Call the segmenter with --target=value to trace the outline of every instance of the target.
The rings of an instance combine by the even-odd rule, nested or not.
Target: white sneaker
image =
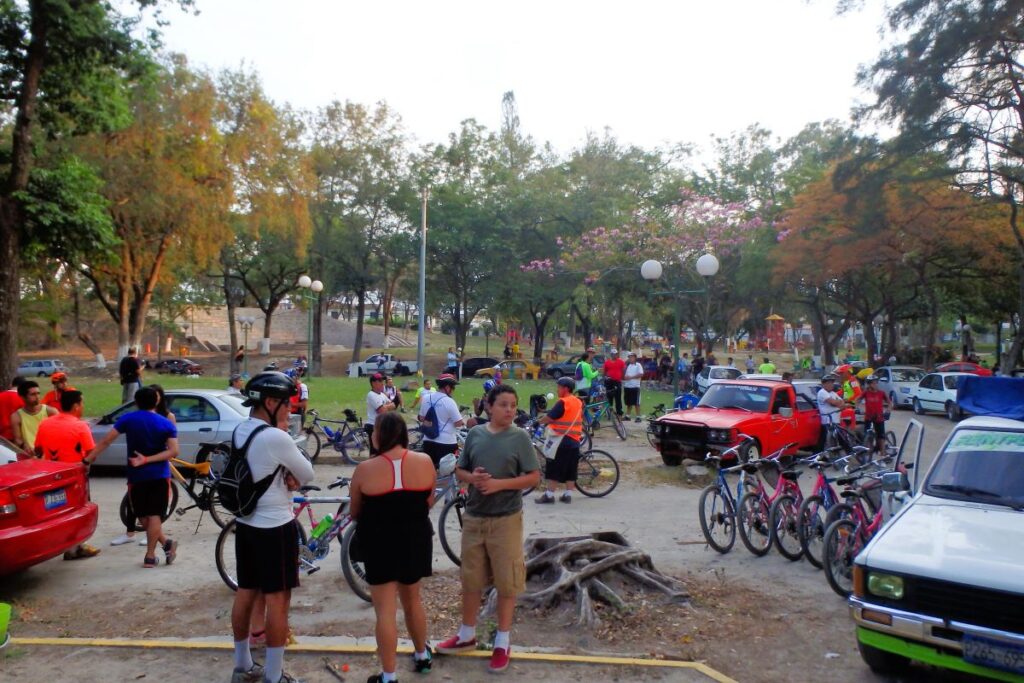
[[[117,546],[126,544],[130,543],[134,540],[134,536],[130,536],[126,533],[110,541],[110,546]]]
[[[142,534],[137,545],[142,546],[147,546],[148,544],[148,540],[146,535]]]

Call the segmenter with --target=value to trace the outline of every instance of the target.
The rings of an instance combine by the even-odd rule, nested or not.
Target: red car
[[[720,452],[740,443],[740,433],[752,436],[756,441],[750,447],[746,457],[757,458],[774,452],[790,443],[797,443],[795,450],[816,448],[820,437],[821,423],[818,409],[807,397],[795,391],[793,384],[780,381],[751,379],[723,381],[710,386],[697,407],[670,413],[658,419],[654,426],[654,442],[666,466],[680,465],[683,459],[702,460],[709,451]]]
[[[980,376],[993,376],[993,371],[976,363],[965,361],[955,361],[937,365],[934,372],[962,372],[971,373]]]
[[[7,441],[0,439],[0,576],[13,573],[60,555],[89,539],[95,531],[98,519],[98,506],[90,501],[88,476],[84,465],[29,459],[10,462],[17,449]]]

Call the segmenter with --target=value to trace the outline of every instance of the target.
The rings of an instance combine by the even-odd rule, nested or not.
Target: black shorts
[[[274,593],[299,587],[298,569],[300,537],[298,533],[297,524],[294,520],[275,528],[259,528],[238,522],[235,523],[235,546],[238,587],[245,589],[258,590],[264,593]]]
[[[446,455],[455,453],[458,447],[457,443],[451,444],[440,443],[424,439],[422,446],[423,452],[429,455],[434,463],[435,469],[439,469],[441,459]]]
[[[865,423],[865,428],[869,423],[873,427],[875,435],[883,440],[885,439],[885,420],[879,421],[872,421]]]
[[[364,426],[364,432],[366,433],[368,449],[371,456],[377,455],[379,453],[373,445],[372,434],[374,429],[374,425],[366,424]]]
[[[137,518],[155,516],[166,518],[168,513],[170,479],[155,479],[129,484],[129,500],[133,515]]]
[[[627,387],[623,389],[624,395],[624,401],[626,406],[639,406],[640,389],[638,388]]]
[[[576,440],[566,437],[559,444],[554,460],[547,459],[545,465],[545,480],[561,483],[576,481],[580,456],[580,444]]]

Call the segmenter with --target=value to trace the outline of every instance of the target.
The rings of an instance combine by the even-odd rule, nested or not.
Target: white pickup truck
[[[904,473],[885,474],[882,487],[907,501],[893,519],[881,529],[855,560],[850,606],[862,658],[875,673],[897,674],[913,660],[994,680],[1024,682],[1024,421],[999,417],[973,417],[956,425],[926,475],[914,468],[911,482]]]
[[[348,377],[360,377],[380,371],[390,375],[411,375],[419,369],[416,361],[398,359],[394,354],[373,354],[361,362],[349,364],[347,371]]]

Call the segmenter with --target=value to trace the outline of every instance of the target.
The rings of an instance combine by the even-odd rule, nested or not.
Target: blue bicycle
[[[736,540],[737,528],[736,510],[738,501],[743,497],[745,489],[750,487],[757,488],[750,478],[756,475],[758,468],[756,464],[744,463],[727,468],[718,468],[716,481],[703,489],[699,501],[699,520],[702,532],[709,546],[719,553],[725,554],[731,550]],[[738,457],[738,452],[751,437],[741,434],[743,438],[739,444],[717,455],[707,453],[706,462],[719,465],[723,459],[732,456]],[[734,495],[727,481],[726,473],[741,472]]]
[[[306,414],[313,419],[304,429],[306,437],[305,451],[310,455],[311,461],[315,462],[321,450],[322,442],[339,452],[348,463],[357,465],[369,457],[369,446],[368,439],[355,412],[350,409],[344,409],[345,420],[333,420],[321,418],[315,409],[309,409]],[[334,430],[328,424],[338,425]]]

